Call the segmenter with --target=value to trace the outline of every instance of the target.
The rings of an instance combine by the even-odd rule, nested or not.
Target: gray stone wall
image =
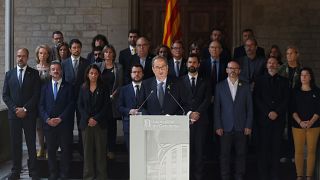
[[[0,85],[0,91],[1,95],[0,100],[1,98],[0,105],[0,110],[4,109],[2,108],[7,108],[3,105],[2,98],[2,88],[5,76],[5,60],[4,62],[5,54],[5,45],[4,47],[5,30],[4,26],[5,22],[5,13],[4,0],[1,0],[0,3]],[[0,123],[1,125],[1,121]]]
[[[240,23],[241,29],[248,28],[254,29],[259,45],[265,48],[267,54],[272,44],[276,44],[280,46],[283,56],[284,56],[283,61],[285,61],[285,50],[288,45],[292,44],[298,47],[300,51],[300,60],[304,66],[312,67],[315,73],[317,82],[320,85],[320,29],[320,1],[316,0],[305,1],[293,0],[254,0],[256,1],[248,0],[241,0],[241,18]]]
[[[65,37],[65,41],[69,41],[73,38],[78,38],[83,42],[82,56],[86,57],[87,53],[91,51],[91,42],[93,37],[97,34],[104,34],[108,39],[109,43],[113,44],[118,52],[127,46],[127,35],[129,24],[129,18],[128,14],[129,10],[129,0],[14,0],[14,37],[15,49],[22,47],[28,48],[30,52],[29,65],[35,65],[35,49],[38,44],[47,44],[51,46],[51,36],[53,31],[59,30],[63,32]],[[2,90],[4,75],[4,24],[5,0],[0,0],[0,75],[1,73],[0,80],[1,87],[0,94],[2,94]]]

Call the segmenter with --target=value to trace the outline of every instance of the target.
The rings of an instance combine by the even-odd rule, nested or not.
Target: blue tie
[[[158,99],[161,106],[162,107],[163,106],[164,94],[163,86],[164,82],[160,82],[158,85]]]
[[[22,68],[20,69],[19,70],[19,74],[18,78],[20,87],[22,87],[22,82],[23,84],[22,80],[22,76],[23,70]]]
[[[54,83],[54,87],[53,91],[54,95],[54,99],[55,101],[57,96],[58,90],[58,83],[56,80]]]

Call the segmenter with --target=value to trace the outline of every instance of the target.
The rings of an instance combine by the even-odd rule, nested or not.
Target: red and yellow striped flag
[[[181,36],[180,21],[180,15],[178,1],[180,0],[167,0],[166,5],[166,13],[164,25],[163,38],[163,44],[168,46],[169,47],[170,47],[172,42],[176,40],[179,40]]]

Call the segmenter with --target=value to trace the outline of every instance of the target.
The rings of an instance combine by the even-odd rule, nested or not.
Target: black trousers
[[[47,142],[48,159],[49,173],[50,175],[57,176],[60,174],[60,178],[61,177],[67,178],[69,173],[70,162],[71,158],[72,130],[72,128],[67,128],[60,125],[59,126],[44,131]],[[60,173],[58,171],[56,153],[59,146],[61,148],[60,169]]]
[[[108,121],[107,132],[107,151],[110,152],[114,152],[115,150],[116,143],[117,129],[117,122],[116,118],[112,118]]]
[[[29,158],[28,163],[29,174],[32,176],[37,176],[36,167],[36,117],[33,118],[29,117],[31,118],[19,119],[9,119],[10,132],[11,146],[11,152],[13,165],[12,170],[11,168],[12,173],[20,174],[21,170],[22,158],[22,130],[24,131],[26,144],[27,145],[28,153]]]
[[[220,157],[221,179],[224,180],[230,180],[231,176],[231,169],[230,165],[231,159],[231,150],[234,145],[235,154],[234,163],[235,164],[234,171],[235,169],[234,175],[235,179],[242,179],[245,174],[246,166],[246,162],[247,140],[247,136],[244,135],[244,132],[240,131],[242,132],[224,132],[224,133],[220,138]]]
[[[202,180],[204,175],[204,161],[203,157],[204,153],[204,146],[206,138],[207,126],[207,124],[193,123],[195,124],[190,125],[190,180]]]
[[[258,130],[259,134],[258,148],[259,148],[258,154],[258,158],[259,174],[260,180],[269,180],[278,179],[279,171],[279,162],[281,150],[281,140],[283,129],[283,125],[279,123],[271,123],[263,126],[259,126]]]

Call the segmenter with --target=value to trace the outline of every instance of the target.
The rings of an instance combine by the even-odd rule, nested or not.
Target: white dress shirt
[[[18,66],[17,67],[17,76],[19,79],[20,69],[23,69],[22,74],[22,82],[23,84],[24,77],[26,70],[27,66],[25,66],[22,68]]]
[[[239,81],[238,79],[234,84],[233,84],[229,78],[229,76],[227,79],[229,87],[233,101],[235,100],[235,98],[236,94]]]

